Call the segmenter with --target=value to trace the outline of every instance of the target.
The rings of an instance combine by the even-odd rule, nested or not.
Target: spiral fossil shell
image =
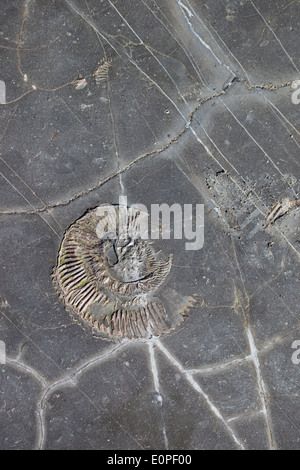
[[[167,333],[178,325],[194,302],[193,297],[182,296],[170,289],[166,289],[163,285],[171,269],[172,255],[164,259],[154,249],[151,242],[139,238],[136,213],[127,214],[125,220],[127,229],[125,233],[118,227],[113,238],[109,232],[103,237],[108,220],[103,220],[94,208],[74,223],[67,231],[62,242],[53,276],[55,285],[65,306],[96,332],[113,339],[149,338]],[[120,215],[120,206],[114,206],[119,220]]]

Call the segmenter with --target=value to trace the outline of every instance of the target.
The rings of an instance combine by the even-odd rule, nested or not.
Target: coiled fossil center
[[[107,241],[104,245],[105,264],[110,275],[117,280],[124,282],[131,282],[141,280],[150,274],[147,269],[147,254],[145,245],[139,240],[135,240],[125,237],[120,239]]]

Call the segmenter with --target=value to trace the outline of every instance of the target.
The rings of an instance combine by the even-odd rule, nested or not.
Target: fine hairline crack
[[[83,196],[85,196],[101,187],[115,178],[126,172],[139,162],[149,157],[153,157],[161,153],[169,148],[176,143],[181,136],[189,129],[193,121],[195,114],[203,104],[215,98],[217,98],[228,93],[236,83],[244,83],[249,90],[258,89],[262,89],[270,91],[275,91],[281,88],[287,87],[291,85],[293,81],[276,84],[269,84],[251,85],[248,81],[237,76],[234,76],[223,88],[223,89],[201,99],[195,108],[191,111],[189,119],[177,135],[172,138],[168,143],[153,150],[151,150],[140,155],[116,172],[108,176],[103,180],[94,185],[93,187],[85,189],[77,193],[65,201],[60,201],[48,204],[42,207],[31,210],[22,210],[0,211],[0,215],[30,215],[42,213],[54,208],[67,206],[74,201]]]
[[[222,91],[201,99],[190,115],[189,121],[184,125],[180,132],[164,145],[140,155],[116,172],[110,175],[92,187],[81,191],[77,193],[67,200],[45,205],[46,206],[28,211],[24,210],[6,211],[0,211],[0,215],[26,215],[42,213],[54,208],[66,206],[77,199],[90,193],[98,189],[118,176],[126,172],[136,164],[145,159],[152,156],[155,156],[166,150],[176,143],[178,140],[188,129],[193,120],[195,114],[202,105],[208,101],[224,94],[226,91]]]

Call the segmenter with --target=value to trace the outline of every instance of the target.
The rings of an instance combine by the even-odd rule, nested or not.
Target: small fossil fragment
[[[300,201],[296,200],[292,200],[287,197],[288,198],[284,198],[281,202],[276,203],[268,214],[266,218],[267,223],[266,228],[267,229],[279,218],[286,214],[291,210],[295,208],[300,205]]]
[[[172,263],[172,255],[165,260],[154,249],[152,243],[139,237],[138,211],[126,212],[125,224],[117,224],[115,234],[105,232],[110,218],[100,218],[96,208],[82,217],[69,228],[62,242],[53,276],[55,285],[65,305],[70,309],[95,331],[114,339],[130,338],[148,338],[164,334],[172,330],[178,325],[195,301],[193,297],[179,295],[173,290],[162,287],[170,271]],[[114,206],[118,219],[123,216],[123,206]],[[126,231],[119,227],[126,226]]]
[[[78,91],[83,89],[87,86],[87,82],[85,78],[81,75],[79,75],[77,79],[73,82],[73,84],[76,90],[78,90]]]
[[[106,80],[108,77],[109,68],[112,66],[111,62],[103,59],[100,62],[99,60],[98,66],[93,75],[96,83],[96,85],[100,85],[102,81]]]

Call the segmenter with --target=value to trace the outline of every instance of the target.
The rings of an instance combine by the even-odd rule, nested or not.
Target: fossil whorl
[[[105,213],[106,218],[99,216],[98,209],[92,210],[75,222],[67,231],[62,242],[53,276],[55,285],[66,307],[76,314],[95,331],[111,338],[148,338],[164,334],[175,328],[192,305],[194,301],[193,297],[179,296],[175,291],[161,287],[170,271],[172,263],[172,254],[166,260],[155,251],[151,242],[141,239],[139,232],[139,212],[125,212],[125,220],[122,206],[114,206],[114,214]],[[112,225],[112,217],[116,214],[117,220],[114,233],[107,232],[107,227]],[[118,222],[123,218],[122,225]],[[119,228],[125,226],[126,230]]]

